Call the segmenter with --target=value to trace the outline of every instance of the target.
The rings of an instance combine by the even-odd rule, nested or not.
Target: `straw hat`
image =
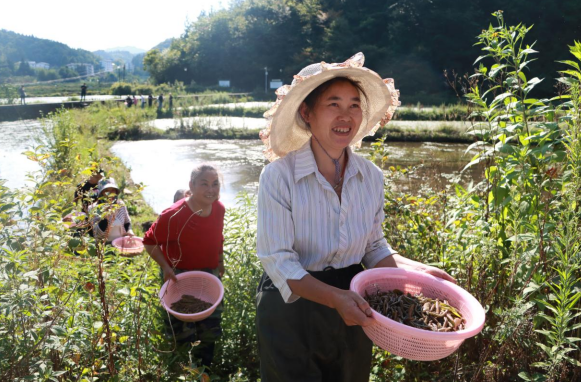
[[[113,178],[109,178],[104,180],[99,183],[98,190],[98,196],[101,196],[102,192],[106,190],[107,189],[112,189],[119,193],[119,189],[117,185],[115,180]]]
[[[306,97],[321,84],[335,77],[346,77],[360,84],[367,96],[362,98],[361,105],[363,112],[363,119],[359,129],[352,142],[354,146],[360,145],[361,141],[365,136],[375,134],[378,128],[390,121],[396,109],[400,105],[399,98],[399,91],[395,89],[393,79],[383,79],[375,72],[363,66],[364,62],[364,54],[359,52],[344,62],[328,64],[324,62],[310,65],[302,69],[294,78],[291,85],[284,85],[276,90],[277,100],[270,110],[263,114],[267,121],[267,127],[260,132],[260,137],[265,145],[264,153],[267,159],[273,161],[303,146],[311,138],[311,133],[305,125],[298,112],[299,107]]]

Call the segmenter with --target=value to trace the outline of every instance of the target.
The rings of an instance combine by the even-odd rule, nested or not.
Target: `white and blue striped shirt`
[[[384,195],[383,173],[377,166],[355,154],[348,148],[348,162],[345,172],[340,202],[332,187],[319,171],[309,141],[301,148],[265,166],[260,177],[258,203],[257,253],[265,270],[287,303],[295,301],[300,297],[293,294],[286,280],[301,280],[310,271],[322,271],[328,266],[338,269],[362,262],[367,269],[373,267],[381,260],[395,253],[386,241],[382,231]]]

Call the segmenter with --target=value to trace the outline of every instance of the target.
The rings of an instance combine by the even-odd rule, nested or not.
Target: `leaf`
[[[514,95],[510,92],[506,92],[499,95],[493,100],[491,104],[493,104],[498,103],[502,101],[506,98]]]
[[[536,58],[529,60],[524,62],[519,65],[519,70],[522,70],[524,68],[530,63],[538,59]]]
[[[124,295],[129,296],[130,292],[130,291],[127,287],[123,288],[117,291],[117,293]]]
[[[535,50],[530,48],[529,48],[522,50],[519,55],[530,54],[538,53],[539,52]]]
[[[481,55],[483,56],[479,56],[474,62],[473,65],[474,65],[480,61],[481,60],[491,55]]]
[[[494,78],[501,70],[507,67],[508,66],[504,64],[498,65],[500,64],[496,64],[491,67],[491,69],[489,75],[490,78]]]
[[[561,77],[556,80],[569,86],[573,86],[579,83],[579,81],[573,78],[567,77]]]
[[[574,68],[578,71],[581,71],[581,70],[578,63],[574,61],[569,60],[566,60],[562,61],[557,61],[558,63],[562,63],[573,67]]]
[[[543,81],[543,79],[540,79],[536,77],[534,77],[534,78],[530,80],[524,90],[526,94],[527,93],[530,92],[535,86]]]

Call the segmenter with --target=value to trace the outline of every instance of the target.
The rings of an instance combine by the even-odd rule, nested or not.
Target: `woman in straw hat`
[[[278,98],[274,106],[265,115],[269,125],[260,135],[266,146],[265,155],[273,162],[264,168],[259,182],[257,252],[265,271],[258,287],[256,320],[263,382],[282,381],[368,381],[371,363],[371,342],[360,327],[372,324],[371,310],[367,302],[349,289],[351,279],[365,268],[398,267],[423,271],[451,281],[455,280],[442,270],[404,258],[391,248],[382,235],[384,195],[382,171],[372,163],[353,153],[351,146],[359,145],[364,136],[374,134],[378,127],[388,122],[399,104],[398,93],[391,79],[382,80],[377,73],[363,67],[364,55],[359,53],[343,63],[335,64],[320,63],[305,67],[294,79],[291,85],[283,86],[276,91]]]

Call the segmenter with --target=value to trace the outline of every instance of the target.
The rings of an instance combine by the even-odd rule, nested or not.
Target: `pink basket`
[[[211,315],[223,299],[224,289],[220,280],[215,276],[206,272],[198,271],[191,271],[176,275],[177,283],[170,280],[164,283],[159,293],[159,297],[162,305],[170,314],[182,321],[193,322],[203,320]],[[172,303],[179,301],[182,296],[187,294],[212,304],[210,308],[202,312],[194,314],[185,314],[174,311],[171,308]]]
[[[144,250],[143,240],[142,238],[133,236],[133,237],[128,236],[124,236],[116,239],[112,241],[112,245],[117,248],[122,255],[135,255],[140,253]]]
[[[429,361],[445,358],[457,350],[464,340],[474,336],[480,332],[484,326],[485,314],[484,310],[478,301],[469,293],[457,285],[426,273],[395,268],[378,268],[361,272],[353,278],[350,289],[363,296],[377,291],[390,291],[396,289],[413,295],[421,292],[425,297],[445,299],[461,313],[465,321],[465,329],[454,332],[435,332],[414,328],[400,323],[386,317],[373,310],[372,314],[375,321],[372,325],[363,328],[368,337],[377,345],[391,353],[410,360]]]

